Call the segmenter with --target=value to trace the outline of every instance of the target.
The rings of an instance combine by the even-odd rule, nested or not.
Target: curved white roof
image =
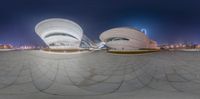
[[[82,29],[79,25],[74,22],[70,20],[59,18],[50,18],[52,19],[47,19],[43,21],[42,21],[36,25],[35,30],[35,32],[43,38],[45,36],[49,34],[58,33],[64,33],[69,34],[75,37],[80,40],[81,40],[83,34],[83,30]]]
[[[123,27],[119,27],[121,28],[115,28],[108,30],[104,32],[100,35],[100,40],[106,43],[107,46],[111,48],[120,49],[127,49],[129,50],[134,49],[147,48],[149,44],[149,38],[143,33],[135,29],[131,28]]]
[[[122,27],[118,27],[120,28],[116,28],[110,29],[104,32],[100,35],[100,40],[104,41],[110,38],[115,37],[121,37],[125,38],[132,39],[132,38],[137,39],[136,37],[143,37],[140,39],[148,39],[144,33],[132,28]]]
[[[72,21],[66,19],[58,18],[50,18],[52,19],[47,19],[43,21],[42,21],[36,25],[35,30],[35,31],[43,40],[50,48],[78,48],[82,39],[83,34],[83,30],[82,29],[79,25]]]

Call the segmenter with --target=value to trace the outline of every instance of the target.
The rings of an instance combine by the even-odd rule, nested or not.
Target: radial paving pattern
[[[133,92],[143,88],[149,88],[153,90],[157,90],[179,92],[185,92],[195,94],[200,94],[200,52],[160,52],[148,54],[138,55],[117,55],[106,53],[102,51],[97,52],[85,53],[73,55],[47,54],[40,51],[17,51],[13,52],[0,52],[0,94],[26,94],[41,93],[53,95],[66,96],[88,96],[108,94],[115,93],[120,93]]]

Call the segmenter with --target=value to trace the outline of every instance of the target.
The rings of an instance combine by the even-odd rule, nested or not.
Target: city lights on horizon
[[[25,45],[15,46],[11,44],[0,44],[0,49],[10,49],[21,50],[34,49],[40,49],[47,48],[45,46],[41,46],[29,45]]]

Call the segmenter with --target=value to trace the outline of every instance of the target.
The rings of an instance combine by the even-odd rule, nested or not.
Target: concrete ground
[[[91,53],[69,54],[50,54],[39,51],[12,51],[8,52],[0,52],[0,99],[71,99],[111,99],[109,98],[118,99],[200,99],[200,52],[180,52],[176,51],[168,52],[159,52],[136,55],[119,55],[108,53],[101,51],[96,51]]]

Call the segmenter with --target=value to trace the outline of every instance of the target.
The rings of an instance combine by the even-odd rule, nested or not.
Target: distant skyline
[[[142,30],[143,28],[147,30],[147,35],[152,39],[156,41],[160,44],[169,43],[183,42],[187,42],[200,43],[200,9],[200,0],[191,0],[187,1],[179,0],[164,0],[166,1],[154,0],[149,1],[145,0],[1,0],[0,3],[0,43],[10,43],[14,45],[44,45],[43,41],[38,37],[34,31],[34,28],[37,23],[45,19],[50,18],[62,18],[69,19],[76,22],[83,28],[84,32],[87,36],[93,40],[99,40],[99,35],[103,32],[109,29],[117,27],[124,27],[124,26],[137,28]]]

